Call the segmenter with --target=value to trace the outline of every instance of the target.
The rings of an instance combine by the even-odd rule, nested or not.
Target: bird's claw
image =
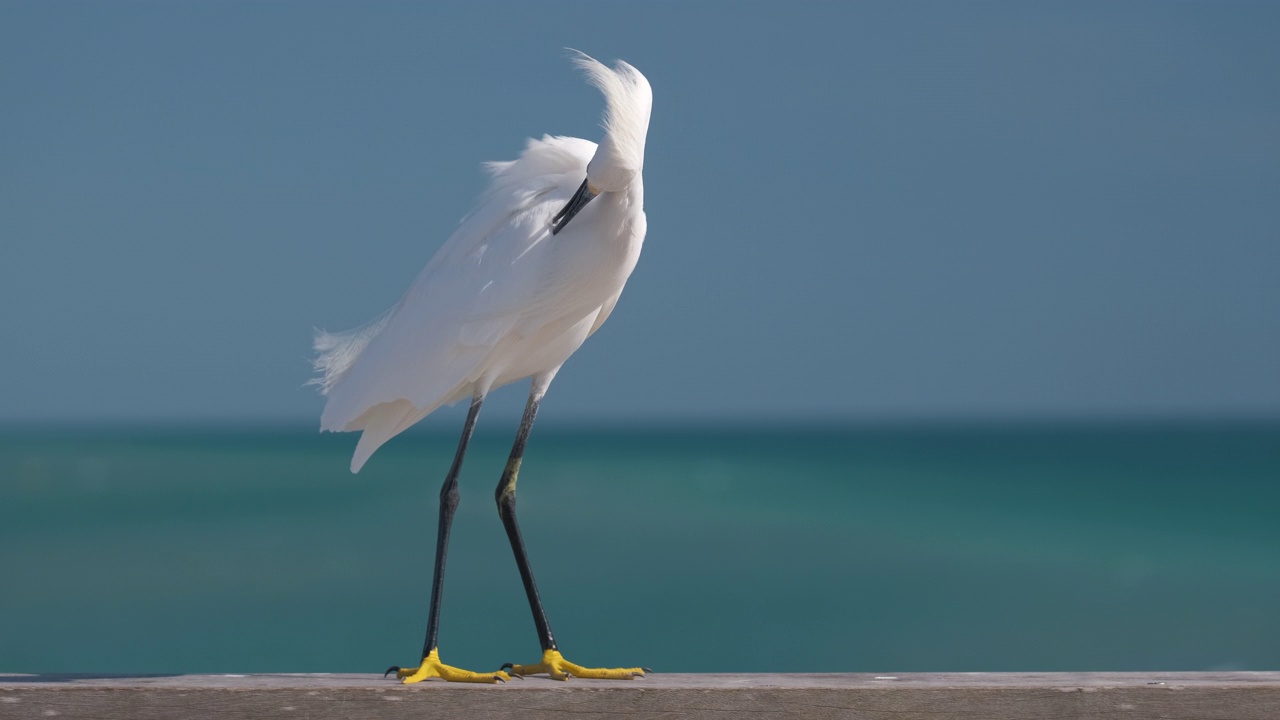
[[[384,673],[384,677],[393,673],[405,684],[411,684],[432,678],[437,678],[452,682],[489,683],[506,682],[510,677],[502,670],[491,673],[478,673],[447,665],[440,661],[438,650],[433,649],[424,657],[420,666],[416,668],[402,668],[394,665]]]
[[[646,672],[650,672],[648,668],[589,668],[580,666],[566,660],[558,650],[544,650],[542,661],[532,665],[505,664],[502,669],[509,670],[511,675],[517,677],[528,675],[547,675],[550,679],[564,681],[572,678],[595,679],[628,680],[638,677],[644,677]]]

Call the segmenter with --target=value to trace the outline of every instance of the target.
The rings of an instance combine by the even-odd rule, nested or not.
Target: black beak
[[[571,199],[552,219],[552,235],[557,234],[597,195],[589,187],[589,180],[584,180]]]

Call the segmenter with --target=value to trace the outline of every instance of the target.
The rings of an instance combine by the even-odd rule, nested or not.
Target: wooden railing
[[[83,718],[97,720],[172,718],[294,718],[316,720],[335,718],[628,718],[767,718],[771,717],[965,720],[1121,718],[1127,719],[1280,720],[1280,672],[1141,673],[915,673],[891,674],[655,674],[631,681],[516,679],[498,686],[454,684],[434,681],[408,686],[373,675],[313,674],[101,676],[0,674],[0,718]]]

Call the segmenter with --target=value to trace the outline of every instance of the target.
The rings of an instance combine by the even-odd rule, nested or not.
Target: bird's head
[[[652,93],[648,80],[635,68],[620,59],[612,69],[579,51],[573,61],[585,72],[589,81],[601,91],[607,101],[603,124],[605,134],[587,168],[587,176],[573,197],[552,220],[553,234],[561,231],[583,207],[601,192],[620,192],[630,187],[642,171],[645,145],[652,103]]]
[[[586,73],[588,80],[602,92],[607,103],[603,122],[605,134],[587,168],[587,179],[598,192],[615,192],[625,190],[642,170],[646,137],[649,123],[652,103],[652,93],[648,80],[635,68],[620,59],[612,69],[580,52],[574,62]]]

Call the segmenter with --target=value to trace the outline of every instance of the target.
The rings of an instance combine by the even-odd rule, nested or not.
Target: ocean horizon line
[[[1118,414],[971,415],[815,417],[735,417],[547,418],[539,420],[539,434],[612,434],[625,432],[645,434],[692,433],[769,433],[985,430],[998,431],[1069,431],[1073,429],[1153,430],[1254,428],[1280,430],[1280,414],[1256,413]],[[246,433],[295,436],[321,433],[318,421],[293,418],[199,419],[127,418],[113,419],[72,419],[0,420],[0,437],[67,435],[133,436],[138,435],[242,435]],[[404,432],[410,435],[455,434],[458,430],[454,417],[442,417],[426,419]],[[477,433],[506,432],[518,418],[501,414],[481,420]]]

